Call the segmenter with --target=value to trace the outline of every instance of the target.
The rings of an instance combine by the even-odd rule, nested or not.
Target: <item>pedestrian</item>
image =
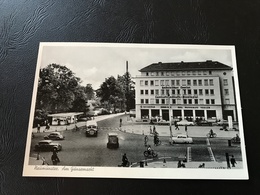
[[[59,159],[56,151],[53,151],[53,155],[52,155],[51,159],[53,163],[53,165],[57,165],[58,162],[59,164],[60,160],[61,159]]]
[[[125,152],[124,155],[122,157],[122,165],[123,167],[127,167],[128,166],[128,162],[129,162],[127,157]]]
[[[123,126],[122,125],[122,118],[120,118],[120,123],[119,127]]]
[[[178,126],[177,121],[175,121],[175,130],[180,130]]]
[[[151,125],[150,128],[150,134],[153,134],[153,131]]]
[[[180,168],[182,165],[181,160],[179,160],[178,163],[177,168]]]
[[[37,133],[40,133],[40,124],[37,124]]]
[[[188,135],[187,130],[188,130],[187,125],[185,125],[185,129],[186,135]]]
[[[145,135],[144,140],[144,145],[146,148],[148,141],[148,137],[149,136]]]
[[[205,168],[205,163],[203,163],[199,165],[199,168]]]
[[[153,126],[153,133],[154,135],[156,131],[156,127],[154,126]]]
[[[232,165],[232,167],[235,167],[235,164],[237,164],[235,159],[233,155],[232,156],[230,160],[230,161]]]
[[[45,157],[42,157],[42,165],[49,165],[46,161]]]

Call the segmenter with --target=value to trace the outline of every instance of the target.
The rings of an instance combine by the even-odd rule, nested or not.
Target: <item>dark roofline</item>
[[[221,63],[217,61],[206,60],[208,61],[198,62],[186,62],[168,63],[164,63],[160,62],[151,64],[139,70],[140,72],[157,71],[168,71],[172,70],[173,71],[192,70],[232,70],[233,68],[224,64]]]

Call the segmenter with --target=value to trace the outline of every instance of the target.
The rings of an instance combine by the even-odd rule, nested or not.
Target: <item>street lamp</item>
[[[168,100],[169,114],[169,124],[170,136],[173,137],[172,133],[171,120],[171,111],[170,100],[170,96],[169,91],[167,95],[168,95]]]

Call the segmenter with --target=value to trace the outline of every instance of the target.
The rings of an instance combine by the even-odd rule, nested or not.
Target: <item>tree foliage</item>
[[[80,87],[80,82],[81,82],[80,78],[76,77],[74,73],[69,69],[65,66],[63,66],[56,64],[51,64],[46,67],[40,70],[40,74],[38,86],[38,89],[36,105],[36,109],[44,110],[50,113],[53,112],[63,112],[72,110],[79,111],[75,108],[80,108],[79,104],[83,106],[83,101],[86,102],[86,96],[82,87]]]

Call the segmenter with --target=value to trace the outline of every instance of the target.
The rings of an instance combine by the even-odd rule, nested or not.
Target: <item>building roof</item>
[[[85,113],[81,112],[72,112],[70,113],[61,113],[51,114],[47,115],[50,117],[70,117],[83,114]]]
[[[142,72],[159,71],[167,71],[172,70],[170,71],[183,70],[232,70],[232,67],[228,66],[217,61],[206,60],[208,61],[200,62],[186,62],[168,63],[161,63],[163,62],[154,63],[145,67],[138,71]]]

